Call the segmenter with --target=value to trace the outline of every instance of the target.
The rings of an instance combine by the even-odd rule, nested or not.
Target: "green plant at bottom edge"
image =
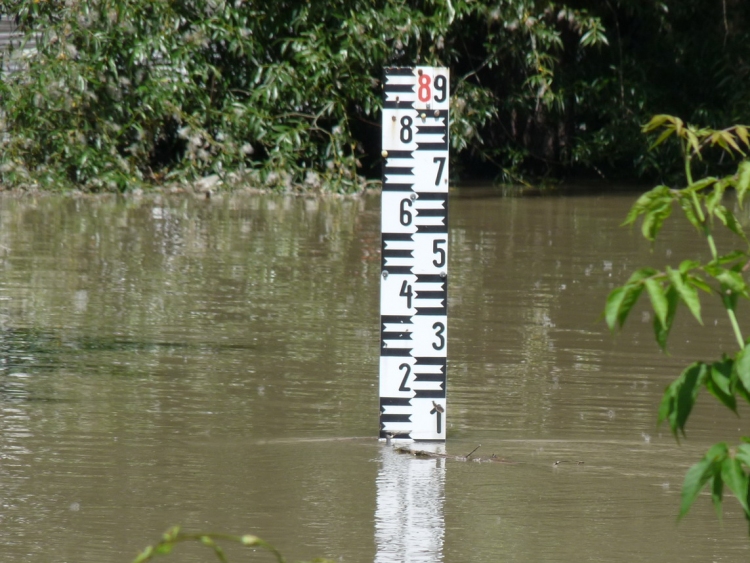
[[[166,531],[163,535],[161,541],[156,544],[146,547],[131,563],[143,563],[151,560],[157,556],[170,554],[177,544],[185,542],[198,542],[212,550],[220,562],[225,563],[229,562],[224,551],[217,542],[222,541],[239,544],[251,548],[259,548],[273,554],[278,563],[285,563],[285,559],[275,547],[254,535],[235,535],[219,533],[183,533],[178,525]],[[316,558],[306,563],[334,563],[330,559]]]
[[[702,325],[700,293],[706,293],[718,297],[727,315],[739,350],[733,355],[724,354],[717,362],[696,361],[666,388],[658,411],[658,423],[667,422],[676,439],[685,434],[685,425],[703,387],[728,409],[737,414],[738,400],[750,403],[750,339],[744,338],[736,313],[740,299],[750,299],[750,290],[743,276],[750,267],[750,243],[738,218],[723,202],[727,190],[734,189],[740,210],[750,187],[750,162],[745,151],[750,148],[749,126],[737,125],[721,130],[694,127],[673,116],[657,115],[643,129],[644,133],[661,132],[651,147],[656,147],[670,138],[678,139],[684,165],[686,186],[676,190],[662,184],[643,194],[631,209],[623,225],[632,225],[641,217],[641,232],[649,242],[655,240],[674,207],[678,208],[703,238],[710,253],[709,261],[685,260],[676,267],[637,269],[623,286],[616,288],[608,295],[603,316],[611,330],[621,329],[641,294],[647,294],[654,313],[653,323],[655,339],[661,349],[666,351],[668,337],[679,305],[684,304],[695,319]],[[689,469],[683,483],[679,520],[686,514],[703,488],[708,486],[717,515],[720,519],[725,486],[738,499],[746,518],[750,522],[750,438],[745,437],[742,444],[732,447],[723,442],[713,445],[701,460]],[[721,178],[709,177],[693,180],[692,165],[703,158],[704,149],[712,147],[719,149],[733,158],[742,157],[735,173]],[[717,246],[713,228],[720,224],[733,234],[739,248],[722,253]]]

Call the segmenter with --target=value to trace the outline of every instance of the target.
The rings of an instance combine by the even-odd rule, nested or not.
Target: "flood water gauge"
[[[447,346],[448,231],[449,113],[449,69],[434,67],[391,67],[384,70],[384,95],[382,117],[382,235],[380,320],[381,324],[379,393],[380,401],[380,438],[425,441],[444,441],[446,436]]]

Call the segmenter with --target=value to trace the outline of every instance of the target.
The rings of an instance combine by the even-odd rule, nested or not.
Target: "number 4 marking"
[[[433,162],[438,164],[438,169],[435,182],[435,186],[439,185],[442,178],[446,160],[446,157],[434,157]]]
[[[413,297],[412,287],[405,279],[402,284],[401,289],[398,296],[407,297],[407,308],[410,309],[412,308],[412,295]]]

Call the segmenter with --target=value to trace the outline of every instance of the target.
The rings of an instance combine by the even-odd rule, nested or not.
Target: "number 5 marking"
[[[439,185],[442,178],[446,160],[446,157],[434,157],[433,162],[438,164],[438,169],[435,182],[435,186]]]
[[[439,268],[445,266],[446,260],[446,251],[438,246],[446,243],[446,239],[435,239],[433,242],[433,254],[438,254],[438,259],[432,261],[434,266]]]

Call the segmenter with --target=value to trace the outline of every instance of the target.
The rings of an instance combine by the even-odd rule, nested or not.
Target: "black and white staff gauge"
[[[382,138],[383,173],[381,231],[382,235],[380,385],[380,438],[444,441],[446,436],[448,235],[447,223],[449,147],[449,69],[434,67],[396,67],[385,69]]]

